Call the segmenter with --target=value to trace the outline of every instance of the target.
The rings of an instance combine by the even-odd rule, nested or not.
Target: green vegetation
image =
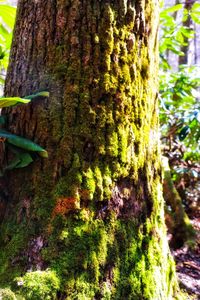
[[[54,272],[50,270],[45,270],[47,271],[42,271],[28,272],[22,277],[17,277],[15,280],[16,284],[17,282],[19,292],[22,297],[24,296],[24,300],[40,300],[38,299],[52,300],[56,299],[56,294],[60,287],[60,282],[55,273],[56,272]]]
[[[1,17],[0,26],[0,85],[4,84],[5,74],[5,69],[6,71],[8,65],[9,55],[12,38],[12,31],[14,24],[15,20],[16,8],[13,7],[5,4],[6,1],[1,0],[0,3],[0,19]]]
[[[160,55],[161,59],[160,70],[160,119],[162,139],[163,154],[168,158],[171,171],[165,172],[165,198],[168,208],[166,205],[166,215],[171,215],[172,219],[169,223],[174,226],[174,232],[172,240],[178,240],[174,245],[179,247],[185,243],[189,243],[190,239],[194,238],[189,220],[184,210],[185,208],[189,214],[196,208],[198,211],[198,206],[199,190],[198,183],[200,176],[200,168],[199,164],[200,152],[200,109],[199,94],[198,90],[200,85],[199,66],[192,66],[187,63],[188,45],[195,37],[194,27],[190,23],[200,24],[200,4],[196,2],[187,7],[183,4],[179,4],[165,9],[161,12],[161,32]],[[177,66],[171,66],[168,58],[171,52],[177,61]],[[179,24],[177,24],[176,14],[179,14]],[[168,226],[172,234],[173,229]],[[170,179],[171,172],[172,182]]]
[[[10,133],[3,129],[0,129],[0,134],[1,142],[3,142],[5,147],[7,147],[14,155],[14,157],[6,166],[2,167],[0,174],[3,176],[4,172],[8,170],[11,170],[15,168],[23,168],[29,165],[33,160],[31,153],[38,153],[41,157],[45,158],[49,157],[47,151],[37,144],[28,139]],[[0,108],[4,108],[21,104],[27,104],[33,99],[40,97],[48,97],[50,93],[43,91],[45,92],[40,92],[36,94],[25,97],[25,99],[18,97],[0,97]],[[0,124],[5,126],[6,120],[6,116],[0,116]]]
[[[6,289],[0,289],[0,299],[5,300],[17,300],[16,296],[15,295],[9,288],[4,288]]]
[[[188,44],[189,40],[193,39],[195,34],[194,30],[189,27],[183,26],[177,26],[176,20],[174,15],[177,11],[182,10],[182,21],[185,22],[190,17],[195,23],[200,24],[200,3],[194,3],[189,11],[186,9],[183,10],[183,4],[179,4],[169,8],[165,9],[161,12],[161,27],[162,37],[160,45],[161,66],[160,67],[160,98],[161,102],[160,111],[160,116],[162,133],[167,142],[171,139],[174,141],[180,140],[186,148],[185,153],[185,157],[188,157],[188,154],[196,156],[200,149],[200,125],[200,107],[199,102],[197,99],[197,89],[200,85],[199,66],[179,65],[178,70],[174,70],[169,64],[167,57],[168,50],[172,52],[179,57],[186,55],[185,53],[181,52],[181,46]]]
[[[63,121],[62,134],[68,137],[62,143],[64,154],[63,165],[63,175],[56,184],[45,173],[34,179],[34,190],[31,182],[21,188],[20,194],[23,203],[17,203],[15,217],[11,215],[1,228],[0,271],[1,284],[5,289],[0,290],[0,295],[6,299],[23,299],[27,300],[56,299],[59,291],[68,300],[89,300],[95,297],[106,300],[112,299],[119,300],[123,299],[138,300],[142,291],[144,299],[162,299],[162,294],[179,299],[177,283],[174,275],[175,265],[169,254],[163,217],[162,188],[160,182],[161,164],[157,157],[159,150],[154,144],[157,140],[157,118],[154,114],[148,119],[147,91],[152,98],[154,84],[153,63],[149,65],[149,58],[145,47],[141,46],[141,60],[135,53],[136,42],[129,32],[133,25],[132,19],[119,29],[115,22],[115,12],[108,4],[101,25],[101,32],[93,38],[97,49],[101,40],[105,58],[102,64],[103,75],[94,80],[93,84],[99,84],[104,93],[99,106],[94,95],[92,107],[90,91],[84,89],[90,79],[90,73],[83,78],[76,72],[79,68],[76,58],[69,68],[60,64],[54,71],[55,78],[65,76],[79,82],[80,87],[66,86],[63,108],[65,112]],[[191,74],[182,69],[177,72],[161,73],[161,93],[162,103],[161,120],[163,133],[167,134],[172,126],[169,122],[176,113],[178,126],[176,134],[186,145],[191,130],[194,148],[199,140],[199,106],[192,112],[195,101],[192,91],[199,83],[199,79],[191,78]],[[0,129],[0,135],[17,155],[17,160],[11,162],[5,169],[23,168],[29,165],[33,159],[30,153],[37,152],[43,157],[47,157],[47,152],[35,143]],[[27,256],[30,246],[29,242],[35,242],[35,236],[43,236],[45,246],[37,254],[45,268],[46,264],[50,269],[42,271],[33,270],[21,276],[29,262]],[[169,43],[166,36],[161,47],[164,71],[169,67],[164,56],[167,48],[179,54],[177,49],[181,44],[181,35],[191,37],[191,31],[181,28],[175,44]],[[24,98],[0,98],[0,107],[23,103],[38,97],[49,97],[48,92],[41,92]],[[180,6],[176,7],[162,13],[163,23],[169,30],[172,19],[167,15],[176,11]],[[119,203],[112,202],[117,194],[123,201],[124,210],[118,207]],[[135,210],[125,205],[134,197]],[[52,127],[58,140],[61,136],[57,135],[58,123]],[[143,182],[140,178],[141,173],[149,185],[144,187]],[[75,100],[78,93],[80,96],[79,107]],[[32,199],[26,199],[26,190],[31,195]],[[75,125],[73,135],[70,129],[74,121]],[[7,288],[8,282],[15,294]],[[197,8],[195,7],[192,12],[195,17]],[[153,150],[148,154],[147,145]],[[129,15],[134,16],[134,9]],[[76,112],[80,120],[76,120]],[[92,129],[95,124],[97,131]],[[83,155],[83,145],[86,151]],[[80,140],[80,133],[84,139]],[[118,189],[115,195],[114,188]],[[90,150],[94,148],[95,154]],[[31,263],[35,265],[34,259]],[[28,252],[23,256],[24,251]]]

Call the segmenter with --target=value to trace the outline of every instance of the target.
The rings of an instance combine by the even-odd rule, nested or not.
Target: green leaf
[[[183,8],[183,5],[182,4],[179,4],[175,5],[171,7],[167,8],[161,12],[160,16],[161,14],[161,18],[162,17],[169,13],[173,13]]]
[[[0,15],[3,22],[7,27],[9,27],[10,31],[13,28],[15,20],[16,8],[13,7],[8,5],[2,5],[1,3],[0,8]]]
[[[16,105],[21,104],[26,104],[30,102],[30,100],[29,99],[25,99],[18,97],[1,97],[0,100],[0,108],[3,108]]]
[[[16,8],[15,8],[12,6],[4,4],[7,2],[5,1],[0,1],[0,46],[1,46],[4,53],[4,54],[3,58],[1,55],[0,64],[0,70],[5,69],[7,69],[9,54],[12,38],[12,31],[14,24],[15,20]]]
[[[49,97],[49,92],[45,91],[43,91],[41,92],[27,96],[24,97],[26,98],[14,97],[1,97],[0,100],[0,108],[2,108],[16,105],[21,104],[25,104],[29,103],[32,99],[40,97]]]
[[[33,160],[30,154],[28,153],[17,153],[16,157],[12,160],[10,164],[4,168],[4,171],[9,170],[11,170],[17,168],[23,168],[27,166],[32,162],[33,162]]]
[[[28,153],[23,153],[19,154],[20,163],[17,164],[15,168],[22,168],[28,166],[32,161],[33,163],[33,160],[30,154]]]
[[[44,158],[48,158],[48,152],[44,149],[41,151],[39,151],[39,155]]]
[[[182,26],[179,31],[187,38],[193,38],[194,36],[194,30],[193,30],[190,28],[184,27]]]
[[[195,12],[194,14],[192,11],[191,16],[191,17],[194,23],[199,24],[200,24],[200,12],[198,13]]]
[[[200,3],[195,2],[193,5],[191,10],[194,12],[197,11],[197,13],[200,9]]]
[[[4,171],[8,170],[12,170],[12,169],[16,168],[16,166],[20,163],[20,159],[18,156],[14,158],[10,163],[11,164],[9,164],[2,170]]]
[[[29,151],[38,152],[38,154],[42,157],[47,158],[48,156],[48,154],[46,150],[37,144],[33,142],[32,141],[27,139],[10,133],[6,131],[1,129],[0,132],[0,137],[2,137],[6,139],[6,143],[7,142],[18,147]]]
[[[189,133],[190,131],[190,129],[188,125],[187,125],[183,127],[179,133],[179,137],[180,141],[183,141]]]
[[[35,98],[42,97],[49,97],[49,92],[47,91],[41,91],[43,92],[38,92],[38,93],[27,96],[25,96],[26,99],[30,99],[31,100]]]

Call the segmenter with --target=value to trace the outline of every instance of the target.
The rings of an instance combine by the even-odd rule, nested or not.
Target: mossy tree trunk
[[[186,243],[190,244],[194,243],[195,232],[189,219],[187,214],[186,214],[182,200],[178,192],[175,187],[171,176],[171,172],[167,157],[162,158],[163,163],[164,175],[163,187],[164,199],[166,204],[165,209],[165,214],[166,224],[169,232],[172,236],[170,242],[170,246],[176,249],[182,247]]]
[[[45,90],[50,92],[50,98],[37,98],[29,105],[12,109],[9,113],[8,130],[33,140],[46,148],[49,155],[48,159],[38,158],[30,167],[8,172],[5,178],[8,195],[8,202],[5,215],[1,225],[1,254],[0,279],[3,286],[19,275],[23,274],[29,269],[43,269],[50,268],[56,272],[61,281],[60,292],[57,297],[62,299],[174,299],[176,292],[176,281],[174,277],[174,265],[169,255],[164,222],[161,175],[160,152],[158,142],[157,86],[158,55],[157,51],[158,1],[107,1],[65,0],[39,1],[21,0],[19,4],[10,64],[7,77],[5,93],[11,96],[18,95],[22,96]]]

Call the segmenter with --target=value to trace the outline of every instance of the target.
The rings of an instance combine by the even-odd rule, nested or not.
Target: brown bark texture
[[[167,158],[162,158],[166,160],[164,168],[163,192],[166,206],[165,207],[165,214],[166,224],[169,232],[172,236],[170,243],[171,248],[178,248],[182,247],[186,243],[190,244],[194,243],[195,232],[189,219],[187,214],[186,214],[182,200],[173,182],[171,175],[170,169]]]
[[[184,37],[184,44],[181,48],[180,50],[184,53],[183,54],[182,56],[179,56],[179,65],[184,64],[188,64],[189,52],[189,43],[190,41],[188,37]],[[184,4],[184,10],[185,8],[188,12],[188,16],[186,20],[185,21],[184,20],[182,25],[187,28],[192,28],[192,19],[190,15],[190,11],[192,7],[195,2],[195,0],[186,0]]]
[[[37,142],[48,151],[48,160],[36,156],[33,163],[27,168],[9,171],[4,177],[7,200],[7,206],[1,225],[1,255],[0,278],[3,287],[18,276],[24,275],[24,284],[18,292],[24,294],[26,299],[154,299],[178,299],[176,280],[174,274],[174,264],[169,254],[164,223],[161,177],[160,151],[158,141],[157,86],[158,53],[157,48],[158,14],[158,1],[87,0],[19,0],[17,18],[5,90],[5,94],[11,96],[23,96],[43,91],[50,92],[49,98],[39,97],[33,100],[29,105],[17,107],[5,112],[8,116],[7,130]],[[47,268],[54,271],[60,282],[60,286],[56,294],[50,298],[47,287],[38,287],[31,291],[26,288],[27,270],[32,270],[35,277],[39,268],[46,273]]]

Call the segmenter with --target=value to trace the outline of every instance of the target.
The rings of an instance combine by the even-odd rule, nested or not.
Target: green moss
[[[121,72],[122,72],[121,74],[122,78],[121,76],[122,79],[121,79],[126,86],[127,82],[129,85],[131,81],[130,76],[130,67],[126,64],[125,63],[122,67]],[[126,88],[127,90],[127,85]]]
[[[66,75],[66,72],[70,70],[68,70],[68,65],[67,63],[63,63],[61,64],[56,66],[54,71],[57,76],[61,76]]]
[[[112,292],[111,287],[109,284],[109,283],[104,282],[102,285],[101,290],[102,288],[101,294],[102,292],[102,299],[105,300],[110,300],[112,296]]]
[[[1,236],[0,259],[0,279],[1,287],[6,287],[12,280],[14,276],[18,276],[20,273],[20,269],[18,265],[10,265],[10,261],[15,260],[17,256],[24,248],[27,244],[28,236],[31,232],[30,228],[26,224],[25,219],[19,224],[16,219],[8,220],[6,225],[5,223],[1,228]],[[26,264],[27,260],[23,255],[18,258],[18,262],[23,266]],[[12,237],[12,239],[9,238]]]
[[[149,75],[149,61],[146,57],[146,60],[145,58],[142,65],[141,74],[142,75],[143,79],[147,79]]]
[[[99,36],[96,34],[95,33],[94,40],[96,44],[99,44]]]
[[[58,182],[54,190],[54,198],[65,197],[75,197],[78,201],[79,197],[79,190],[83,181],[83,174],[81,174],[79,169],[80,165],[79,157],[77,153],[75,153],[72,167],[70,168],[66,176],[62,177]]]
[[[15,279],[16,282],[20,288],[19,290],[20,294],[24,296],[26,300],[33,300],[44,299],[51,300],[56,299],[56,294],[60,287],[60,282],[58,278],[55,273],[55,272],[48,270],[47,271],[43,271],[27,272],[23,277],[19,277]]]
[[[74,155],[72,167],[75,168],[80,168],[81,166],[79,155],[76,153]]]
[[[103,180],[102,173],[99,167],[97,165],[94,170],[94,177],[96,182],[95,199],[99,200],[97,201],[102,201],[103,199]]]
[[[106,166],[103,174],[103,182],[104,190],[103,188],[104,196],[105,201],[106,199],[110,199],[111,194],[112,190],[111,192],[112,182],[112,175],[110,170],[108,166]]]
[[[66,286],[66,291],[69,296],[66,297],[67,300],[74,300],[78,299],[83,300],[88,300],[93,299],[95,294],[94,289],[90,282],[87,282],[87,281],[84,275],[80,276],[81,277],[76,279],[76,284],[74,287],[73,291],[71,293],[70,291],[72,288],[70,284],[70,287]]]
[[[113,79],[113,76],[111,81],[111,75],[109,73],[105,73],[102,80],[102,87],[103,91],[107,92],[108,93],[113,90],[116,90],[116,83]]]
[[[128,147],[128,137],[129,133],[127,129],[122,125],[118,127],[119,137],[119,152],[120,156],[119,156],[122,163],[126,163],[128,158],[128,151],[127,153]]]
[[[117,132],[115,132],[111,127],[110,130],[108,128],[108,135],[107,148],[106,150],[108,155],[112,157],[117,157],[118,155],[118,136]]]
[[[64,272],[61,278],[67,277],[71,278],[75,276],[76,273],[79,268],[86,271],[90,271],[84,273],[79,277],[78,281],[83,284],[88,282],[88,286],[94,285],[98,282],[100,275],[100,266],[104,265],[106,260],[107,252],[107,243],[108,239],[107,234],[102,222],[99,220],[94,221],[90,221],[83,223],[81,227],[79,222],[74,221],[76,220],[68,220],[66,224],[64,238],[63,237],[63,230],[62,233],[62,238],[61,240],[65,246],[72,245],[68,252],[62,251],[59,254],[59,255],[53,263],[54,268],[56,268],[59,273]],[[56,247],[53,243],[48,246],[51,247]],[[76,293],[78,288],[76,285]],[[73,283],[70,279],[69,282]],[[87,294],[84,295],[87,297]]]
[[[3,300],[17,300],[16,296],[15,295],[9,288],[4,288],[6,289],[0,289],[0,298]]]
[[[83,178],[82,189],[87,191],[88,193],[88,200],[92,200],[96,189],[96,184],[94,176],[94,174],[91,168],[86,168],[88,169],[83,172]]]

